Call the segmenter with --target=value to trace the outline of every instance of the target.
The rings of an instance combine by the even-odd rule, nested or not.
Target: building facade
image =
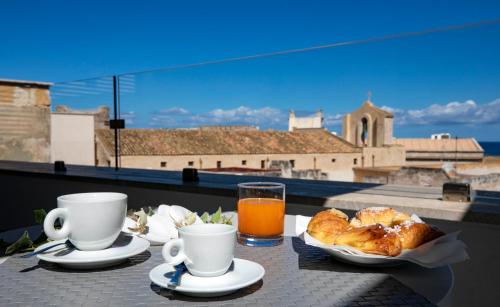
[[[50,162],[50,115],[51,111],[50,108],[51,102],[49,90],[51,83],[13,80],[0,80],[0,160],[8,160],[38,162]]]
[[[452,139],[445,139],[447,138],[437,139],[409,138],[397,138],[394,142],[404,147],[406,152],[406,157],[407,165],[423,164],[430,163],[440,163],[448,161],[463,162],[481,162],[484,157],[484,150],[474,138]]]
[[[279,131],[200,129],[183,130],[179,129],[125,129],[120,132],[120,143],[121,167],[172,170],[181,170],[187,167],[193,167],[201,170],[231,168],[268,169],[281,165],[285,162],[294,171],[317,173],[322,179],[352,181],[354,177],[352,168],[361,162],[362,150],[322,129],[310,129],[302,131],[298,130],[293,132]],[[97,146],[98,166],[114,166],[114,157],[113,134],[110,129],[97,130]]]
[[[109,129],[109,108],[105,106],[98,107],[97,109],[84,111],[80,110],[73,110],[65,106],[57,106],[51,116],[51,162],[61,160],[68,164],[87,165],[97,165],[95,129]]]
[[[295,111],[290,110],[289,115],[289,124],[288,131],[293,131],[296,129],[324,129],[324,121],[323,112],[319,109],[313,116],[299,117],[296,116]]]

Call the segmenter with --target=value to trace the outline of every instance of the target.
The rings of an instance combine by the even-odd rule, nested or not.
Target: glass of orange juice
[[[274,246],[282,243],[283,239],[285,210],[285,185],[280,183],[264,182],[251,182],[247,183],[242,183],[238,184],[238,203],[237,207],[238,215],[238,242],[244,245],[253,246]]]

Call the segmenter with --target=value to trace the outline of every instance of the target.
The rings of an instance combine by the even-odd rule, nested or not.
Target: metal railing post
[[[117,114],[118,106],[118,91],[117,93],[118,85],[118,80],[117,76],[113,76],[113,95],[114,113],[114,117],[115,123],[118,119],[118,112]],[[114,126],[115,147],[115,168],[116,172],[119,169],[118,164],[119,159],[118,154],[119,153],[118,146],[118,136],[119,130],[118,132],[118,127]]]

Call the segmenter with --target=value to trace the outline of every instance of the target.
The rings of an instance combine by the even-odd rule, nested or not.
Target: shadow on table
[[[142,253],[124,260],[121,264],[113,265],[108,267],[92,269],[71,269],[62,267],[54,263],[51,263],[41,260],[35,265],[31,267],[26,268],[20,271],[20,273],[26,273],[38,269],[43,269],[56,272],[78,273],[85,272],[99,272],[119,269],[131,267],[142,263],[146,261],[151,257],[151,254],[148,250]]]
[[[363,267],[348,263],[341,262],[319,248],[307,245],[303,240],[297,237],[292,237],[292,243],[293,249],[298,255],[298,264],[299,270],[310,270],[330,272],[334,272],[342,274],[361,274],[365,273],[374,276],[369,283],[364,283],[354,286],[357,282],[356,278],[352,280],[352,289],[358,294],[354,296],[350,295],[346,298],[348,305],[360,303],[368,304],[374,294],[381,298],[371,302],[375,305],[381,304],[386,305],[417,304],[432,305],[429,301],[406,286],[392,276],[396,272],[406,271],[410,273],[416,269],[428,270],[409,263],[404,263],[394,267],[380,268],[382,267]]]
[[[180,294],[180,293],[161,287],[153,283],[151,283],[150,287],[156,294],[164,297],[171,301],[197,302],[217,302],[233,300],[244,297],[253,293],[259,290],[263,285],[263,281],[259,279],[259,281],[249,286],[227,295],[216,297],[192,297]]]

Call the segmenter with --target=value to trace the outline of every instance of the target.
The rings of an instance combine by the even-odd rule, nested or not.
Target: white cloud
[[[325,126],[329,127],[330,126],[337,126],[342,124],[343,120],[343,115],[341,114],[334,114],[336,115],[329,114],[325,114],[324,118],[324,122]]]
[[[202,116],[205,120],[219,124],[230,123],[238,124],[238,123],[250,125],[258,125],[267,124],[265,125],[279,124],[283,122],[283,120],[287,120],[287,114],[281,110],[269,107],[265,107],[257,109],[253,109],[243,106],[237,107],[239,108],[225,110],[223,109],[215,109]]]
[[[255,109],[243,106],[232,109],[214,109],[208,112],[195,114],[188,111],[182,108],[173,108],[155,112],[151,118],[150,125],[154,126],[171,127],[195,127],[205,125],[247,125],[267,127],[273,127],[287,124],[288,117],[288,113],[282,110],[269,107],[257,108]]]
[[[164,109],[158,111],[157,113],[159,114],[166,115],[185,115],[189,114],[189,111],[181,107],[174,107],[170,108]]]
[[[382,108],[393,113],[395,117],[395,123],[402,125],[463,125],[486,124],[496,124],[500,122],[500,98],[489,103],[480,105],[472,100],[468,100],[464,102],[452,102],[445,104],[434,104],[428,107],[421,109],[404,110],[383,106]]]
[[[136,114],[134,111],[128,111],[126,112],[121,112],[120,114],[120,118],[125,120],[126,126],[135,124]]]

